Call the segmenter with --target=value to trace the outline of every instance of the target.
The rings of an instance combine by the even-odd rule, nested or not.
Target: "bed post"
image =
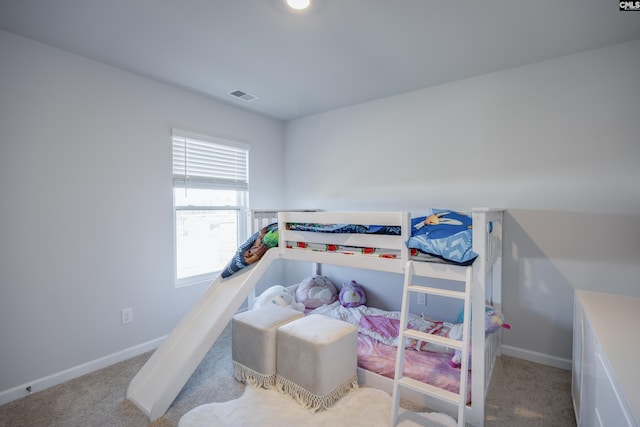
[[[485,308],[486,288],[487,237],[486,231],[487,223],[486,209],[474,208],[472,212],[473,228],[472,236],[473,240],[473,250],[479,255],[473,265],[472,294],[472,316],[475,321],[471,321],[472,333],[472,391],[471,404],[472,412],[470,421],[472,425],[484,425],[485,401],[485,383],[487,379],[485,371],[485,353],[484,349],[485,335],[484,312]]]
[[[482,321],[472,321],[472,386],[471,425],[484,425],[486,396],[487,391],[496,356],[500,353],[500,338],[501,330],[497,332],[497,349],[492,349],[488,354],[485,350],[486,335],[484,317],[485,307],[488,296],[491,303],[501,304],[502,254],[502,209],[474,208],[472,212],[473,226],[473,250],[479,255],[473,265],[472,313],[476,320],[479,315]]]
[[[409,212],[403,212],[401,222],[401,234],[403,242],[407,242],[411,236],[411,220],[412,214]],[[410,255],[409,250],[406,244],[401,244],[401,256],[402,264],[404,267],[410,259]]]
[[[278,221],[278,211],[274,210],[247,210],[245,216],[246,238],[248,238],[261,229],[261,228]],[[247,298],[247,310],[251,309],[254,303],[256,296],[256,291],[254,287]]]

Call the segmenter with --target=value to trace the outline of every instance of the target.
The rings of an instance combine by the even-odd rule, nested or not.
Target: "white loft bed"
[[[410,252],[405,243],[409,237],[411,225],[411,214],[406,212],[281,212],[277,214],[279,235],[279,258],[403,274],[410,259]],[[479,255],[472,264],[471,301],[472,312],[484,313],[486,303],[500,309],[501,297],[502,209],[477,208],[470,212],[473,223],[473,250]],[[496,357],[500,354],[501,332],[486,335],[484,321],[472,322],[471,333],[472,353],[471,380],[471,405],[466,405],[464,420],[473,425],[484,425],[485,400]],[[371,224],[387,226],[400,226],[402,231],[400,236],[369,234],[338,234],[288,230],[287,223],[340,224]],[[398,252],[399,256],[392,259],[339,253],[302,250],[290,242],[301,242],[311,244],[328,244],[389,249]],[[468,267],[451,264],[415,261],[413,267],[415,276],[465,282]],[[419,405],[455,416],[458,409],[410,390],[404,390],[402,397]],[[393,380],[360,368],[358,374],[361,385],[382,389],[392,394]],[[252,214],[252,224],[258,228],[274,220],[275,212],[257,211]],[[404,290],[398,285],[398,293]]]
[[[406,212],[385,213],[375,212],[281,212],[277,215],[279,227],[279,246],[268,250],[260,260],[225,278],[220,274],[148,360],[132,380],[125,396],[153,421],[163,415],[234,315],[276,259],[311,262],[403,274],[409,262],[413,263],[414,276],[419,276],[464,281],[468,267],[445,264],[410,261],[405,241],[409,238],[411,214]],[[493,303],[499,310],[501,298],[502,210],[479,208],[471,211],[473,222],[473,249],[478,255],[472,266],[471,312],[484,313],[486,302]],[[500,331],[485,338],[485,326],[483,322],[472,322],[472,369],[471,406],[466,406],[463,412],[465,421],[474,425],[484,425],[485,397],[495,360],[500,351]],[[286,222],[338,224],[371,224],[401,227],[401,236],[391,236],[364,234],[335,234],[313,233],[287,230]],[[342,244],[352,246],[385,248],[397,251],[399,255],[393,259],[335,253],[305,251],[287,247],[286,241]],[[378,388],[391,392],[392,387],[390,379],[361,370],[359,376],[361,384]],[[268,223],[273,212],[254,212],[250,223]],[[438,405],[429,399],[425,404],[433,410],[454,414],[457,408]],[[402,396],[420,402],[410,395]]]

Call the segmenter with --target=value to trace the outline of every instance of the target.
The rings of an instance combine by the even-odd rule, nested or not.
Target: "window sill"
[[[209,284],[217,277],[220,271],[214,272],[196,276],[193,276],[175,280],[175,288],[179,288],[192,286],[196,285]]]

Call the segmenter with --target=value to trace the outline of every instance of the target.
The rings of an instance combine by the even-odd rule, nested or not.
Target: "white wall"
[[[286,204],[294,208],[318,208],[340,210],[401,210],[420,211],[430,207],[465,209],[478,206],[505,207],[504,314],[514,328],[504,334],[505,350],[514,355],[566,367],[571,356],[572,298],[573,289],[592,289],[639,296],[640,250],[640,109],[640,40],[395,96],[289,122],[286,128]]]
[[[252,145],[250,170],[252,206],[266,208],[283,205],[283,171],[271,165],[281,162],[284,136],[283,123],[184,91],[57,49],[0,31],[0,253],[0,396],[35,381],[44,386],[71,369],[98,361],[108,363],[142,349],[135,346],[165,336],[204,290],[204,286],[173,287],[173,230],[170,131],[172,127],[238,140]],[[121,308],[133,307],[134,323],[121,326]]]

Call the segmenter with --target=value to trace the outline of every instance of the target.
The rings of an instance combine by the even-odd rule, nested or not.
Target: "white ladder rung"
[[[433,334],[426,333],[421,331],[410,329],[408,329],[403,332],[405,336],[421,341],[437,344],[454,349],[459,350],[463,349],[463,342],[459,340],[454,339]]]
[[[416,285],[410,285],[407,289],[411,292],[428,294],[433,295],[462,299],[464,300],[466,296],[465,292],[436,288],[424,286]]]
[[[433,397],[450,404],[457,405],[459,400],[459,394],[451,392],[435,386],[407,377],[401,377],[398,382],[401,386],[405,387],[429,396]]]
[[[416,274],[414,269],[415,265],[413,261],[408,261],[406,265],[400,321],[403,326],[399,331],[394,382],[392,396],[391,425],[395,426],[397,422],[400,402],[400,387],[405,387],[429,397],[457,406],[458,411],[457,422],[459,427],[465,426],[466,394],[470,332],[469,323],[470,323],[472,268],[467,266],[464,270],[458,269],[454,271],[462,274],[456,275],[454,280],[464,281],[464,292],[413,284],[412,277]],[[460,385],[460,391],[456,393],[407,377],[402,376],[405,356],[405,341],[406,337],[425,342],[438,344],[454,349],[461,350]],[[464,312],[462,340],[457,340],[412,329],[405,328],[408,323],[410,293],[418,293],[460,299],[464,300]],[[451,278],[434,275],[435,278]],[[424,273],[429,269],[422,269]]]

